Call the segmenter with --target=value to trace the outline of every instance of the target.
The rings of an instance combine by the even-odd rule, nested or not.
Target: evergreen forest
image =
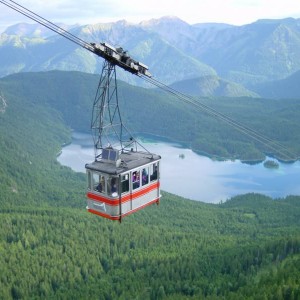
[[[85,212],[86,176],[59,164],[56,159],[63,145],[70,143],[72,130],[82,131],[89,126],[92,100],[97,84],[98,76],[72,72],[49,72],[17,74],[0,79],[0,293],[0,299],[196,299],[300,299],[300,196],[291,195],[281,199],[272,199],[263,195],[251,194],[240,195],[216,205],[193,201],[163,192],[160,206],[154,205],[125,218],[120,223],[107,220]],[[267,151],[264,147],[244,137],[209,117],[190,108],[184,109],[182,104],[156,91],[133,87],[121,82],[123,97],[132,101],[125,100],[122,109],[125,121],[139,133],[151,133],[187,143],[197,151],[228,158],[261,159]],[[299,124],[297,116],[300,107],[297,100],[289,99],[276,100],[244,98],[208,98],[202,100],[283,143],[295,152],[299,154]]]

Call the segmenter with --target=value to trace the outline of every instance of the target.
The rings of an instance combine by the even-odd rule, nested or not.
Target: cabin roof
[[[140,152],[131,151],[125,152],[120,154],[119,156],[121,163],[118,167],[118,162],[114,161],[101,160],[86,164],[86,169],[100,172],[105,173],[112,175],[117,175],[142,166],[151,163],[161,160],[161,156],[147,152]]]

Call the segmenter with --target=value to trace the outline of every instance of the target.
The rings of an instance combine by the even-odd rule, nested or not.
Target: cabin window
[[[129,174],[124,174],[126,175],[122,175],[121,178],[121,185],[122,193],[126,193],[129,192]]]
[[[92,176],[91,172],[88,171],[87,173],[88,179],[88,189],[91,190],[92,190]]]
[[[107,183],[107,192],[108,194],[113,196],[114,197],[118,195],[118,185],[119,185],[118,183],[119,181],[117,177],[109,176]]]
[[[133,190],[139,188],[140,186],[140,170],[136,171],[135,170],[132,174],[132,186]]]
[[[101,193],[105,193],[106,192],[105,177],[103,175],[96,173],[92,173],[92,189],[97,192]]]
[[[149,183],[149,167],[146,167],[142,169],[142,185],[145,185]]]
[[[88,188],[98,193],[104,194],[115,197],[118,196],[119,182],[119,178],[114,176],[106,176],[102,174],[94,172],[89,172],[88,175]]]
[[[150,168],[150,181],[154,181],[158,179],[158,163],[155,163],[151,165]]]

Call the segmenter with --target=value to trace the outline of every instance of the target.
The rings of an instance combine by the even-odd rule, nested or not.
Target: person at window
[[[139,175],[139,171],[137,171],[133,173],[132,177],[133,185],[133,189],[135,189],[139,187],[139,179],[140,181]]]
[[[96,191],[100,192],[101,194],[103,191],[104,181],[103,177],[101,177],[97,186],[96,187]]]
[[[148,183],[148,175],[146,169],[143,169],[142,172],[142,185],[144,185]]]
[[[157,180],[157,165],[155,165],[154,168],[153,174],[150,176],[151,180],[152,181]]]
[[[136,172],[133,172],[132,177],[132,182],[135,182],[136,180]]]
[[[111,192],[112,194],[117,192],[116,178],[112,178],[111,181]]]

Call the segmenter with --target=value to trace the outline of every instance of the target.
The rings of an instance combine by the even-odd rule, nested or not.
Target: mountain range
[[[277,81],[293,79],[300,69],[300,19],[259,20],[253,23],[241,26],[235,26],[226,24],[208,23],[191,25],[175,17],[163,17],[142,22],[138,24],[132,24],[124,20],[116,22],[81,26],[77,25],[71,26],[59,25],[76,36],[88,42],[100,42],[105,41],[115,46],[121,45],[124,49],[128,49],[131,56],[147,65],[155,78],[166,84],[173,84],[184,87],[185,92],[199,95],[212,96],[259,96],[272,95],[268,90],[273,84],[277,87]],[[103,60],[56,34],[38,24],[27,24],[21,23],[8,28],[0,35],[0,76],[23,71],[74,70],[100,74]],[[138,78],[121,71],[117,73],[119,78],[133,84],[137,84]],[[296,93],[288,97],[298,97],[300,93]],[[296,92],[296,87],[291,89]]]

